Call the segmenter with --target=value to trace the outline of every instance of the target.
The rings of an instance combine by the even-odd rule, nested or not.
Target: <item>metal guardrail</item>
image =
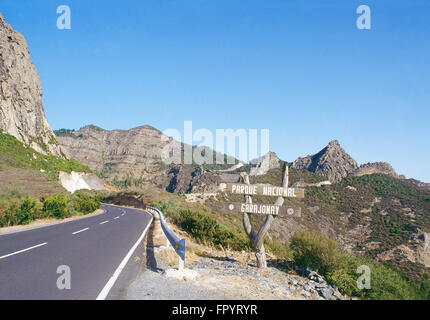
[[[185,261],[186,243],[185,245],[186,240],[185,239],[181,239],[174,234],[170,229],[168,226],[162,213],[159,209],[153,207],[147,206],[146,209],[147,211],[155,213],[159,215],[161,227],[165,236],[170,244],[171,244],[173,248],[178,255],[179,256],[179,260],[178,269],[181,270],[184,268]]]

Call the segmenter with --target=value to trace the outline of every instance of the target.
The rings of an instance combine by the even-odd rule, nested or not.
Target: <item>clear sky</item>
[[[430,0],[397,1],[387,0],[258,0],[124,0],[120,1],[96,0],[0,0],[0,10],[7,22],[26,37],[32,58],[40,74],[44,92],[43,100],[48,121],[53,128],[79,128],[87,124],[95,124],[106,129],[126,129],[145,124],[149,124],[161,130],[173,128],[183,131],[184,120],[192,120],[194,129],[270,129],[270,147],[281,159],[289,161],[318,151],[331,140],[338,139],[346,151],[359,162],[387,161],[401,174],[430,182],[430,128]],[[58,30],[56,8],[63,4],[69,5],[72,12],[72,30]],[[358,5],[371,7],[371,30],[359,30],[356,25]]]

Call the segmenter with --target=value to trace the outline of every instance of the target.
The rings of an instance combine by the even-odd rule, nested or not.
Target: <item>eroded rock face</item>
[[[106,189],[102,181],[95,174],[75,172],[68,173],[64,172],[59,172],[59,181],[64,188],[70,192],[73,193],[78,190],[84,189],[91,190],[104,190]]]
[[[57,142],[54,134],[46,119],[42,102],[42,87],[38,73],[30,58],[30,54],[24,37],[5,22],[3,17],[0,13],[0,124],[0,128],[4,131],[12,135],[22,142],[30,146],[37,151],[42,153],[65,157],[65,156]]]
[[[399,176],[392,167],[389,163],[383,162],[377,162],[373,163],[367,163],[362,165],[355,171],[350,175],[357,176],[359,176],[373,174],[384,174],[397,178],[399,178]]]
[[[90,125],[75,131],[61,134],[57,133],[57,138],[62,147],[67,150],[71,156],[100,174],[109,181],[130,179],[137,182],[142,186],[157,187],[175,193],[200,192],[210,192],[216,189],[217,176],[214,172],[205,171],[200,167],[193,167],[189,165],[169,165],[164,163],[161,156],[164,148],[168,145],[176,145],[177,149],[183,151],[183,145],[179,142],[165,136],[158,130],[148,125],[138,127],[128,130],[105,130],[94,125]]]
[[[202,167],[189,168],[179,165],[174,165],[169,169],[168,175],[170,179],[170,183],[166,190],[170,192],[182,194],[186,193],[207,192],[216,192],[218,181],[218,175],[212,172],[203,170]]]
[[[158,130],[150,126],[142,126],[127,130],[105,130],[92,124],[77,131],[71,132],[65,135],[58,135],[57,138],[60,144],[71,156],[92,169],[97,172],[101,172],[106,177],[112,179],[112,178],[123,179],[130,175],[138,178],[151,176],[155,173],[161,172],[165,165],[162,161],[161,156],[163,149],[170,141],[162,141],[162,133]]]
[[[358,166],[357,162],[350,156],[346,153],[337,140],[333,140],[326,147],[316,154],[302,158],[298,158],[293,164],[293,168],[300,169],[305,169],[316,174],[322,175],[327,178],[332,182],[337,182],[349,175],[357,170]]]
[[[268,152],[267,154],[259,158],[252,160],[251,163],[252,167],[250,171],[250,175],[252,176],[263,175],[265,174],[271,169],[280,167],[280,160],[275,153],[271,152]]]

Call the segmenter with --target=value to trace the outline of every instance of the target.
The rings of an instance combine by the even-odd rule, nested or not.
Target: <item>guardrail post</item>
[[[179,257],[178,266],[178,270],[183,270],[185,265],[186,239],[179,239],[170,229],[167,225],[163,215],[161,211],[155,208],[147,207],[147,210],[154,213],[156,215],[158,215],[162,231],[167,239],[166,246],[167,247],[171,245]]]
[[[181,239],[178,244],[177,243],[178,248],[177,252],[179,257],[178,268],[179,270],[183,270],[184,269],[185,261],[185,247],[186,249],[185,243],[185,239]]]

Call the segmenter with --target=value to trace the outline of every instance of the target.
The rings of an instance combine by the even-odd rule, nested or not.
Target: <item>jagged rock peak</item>
[[[252,167],[250,171],[250,175],[264,175],[270,170],[274,168],[279,168],[280,166],[280,160],[274,152],[270,151],[261,157],[256,159],[254,159],[250,162],[252,166]]]
[[[0,13],[0,129],[15,137],[20,141],[41,153],[65,157],[66,156],[58,144],[51,128],[46,119],[44,109],[42,102],[42,87],[38,73],[31,60],[30,55],[25,38],[6,23],[2,15]]]
[[[299,158],[293,163],[292,167],[298,169],[305,169],[313,173],[321,175],[325,177],[332,182],[337,182],[354,172],[358,167],[357,163],[340,145],[338,140],[333,140],[324,148],[316,154],[307,156],[303,158]]]

